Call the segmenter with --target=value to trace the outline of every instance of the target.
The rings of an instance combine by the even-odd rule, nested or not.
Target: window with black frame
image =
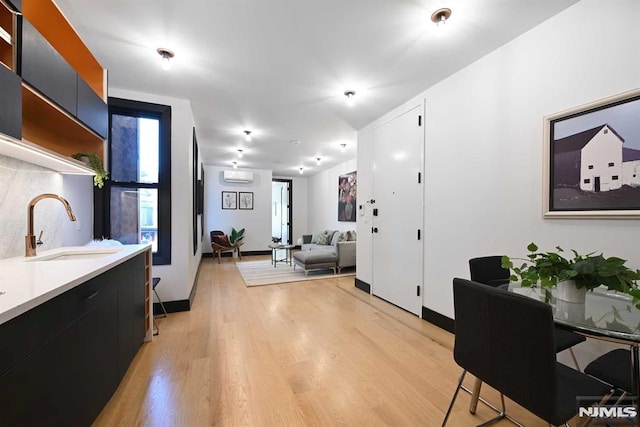
[[[154,265],[167,264],[171,263],[171,110],[170,106],[161,105],[116,98],[109,98],[109,160],[110,178],[105,186],[104,201],[105,216],[103,220],[103,234],[124,244],[151,243]]]

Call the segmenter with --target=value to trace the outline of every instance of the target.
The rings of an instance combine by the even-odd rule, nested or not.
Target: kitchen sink
[[[51,254],[36,257],[28,259],[29,262],[42,261],[62,261],[99,259],[111,255],[120,251],[120,249],[89,249],[85,250],[79,249],[74,249],[72,250],[65,250]]]

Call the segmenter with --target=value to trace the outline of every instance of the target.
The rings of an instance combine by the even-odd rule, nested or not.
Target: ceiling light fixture
[[[233,168],[236,169],[237,169],[238,165],[238,162],[236,161],[232,161]]]
[[[304,167],[300,167],[299,169],[299,173],[302,174],[303,174],[304,170]]]
[[[436,10],[431,16],[431,20],[435,23],[436,23],[438,27],[443,27],[448,19],[449,19],[452,13],[451,9],[447,8],[443,8]]]
[[[249,130],[244,130],[245,138],[246,141],[248,142],[252,140],[251,131]]]
[[[237,150],[238,154],[238,158],[242,158],[243,156],[243,149],[239,149]]]
[[[169,70],[171,66],[170,61],[175,55],[171,50],[164,48],[159,48],[158,47],[157,52],[161,57],[161,64],[163,69],[168,70]]]
[[[356,92],[353,90],[347,90],[343,92],[346,98],[346,102],[348,106],[352,106],[354,103],[354,99]]]
[[[316,164],[319,165],[320,165],[321,161],[321,157],[318,157],[314,160],[316,160]]]
[[[346,143],[341,143],[340,145],[341,151],[343,151],[344,152],[346,148],[347,143],[346,145]]]

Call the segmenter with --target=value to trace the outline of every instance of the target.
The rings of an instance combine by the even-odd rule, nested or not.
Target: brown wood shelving
[[[60,108],[53,104],[26,84],[23,83],[22,91],[23,103],[23,139],[30,141],[50,150],[66,156],[70,156],[81,151],[91,152],[103,158],[104,143],[103,139]]]

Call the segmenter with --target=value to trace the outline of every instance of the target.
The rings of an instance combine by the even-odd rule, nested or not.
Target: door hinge
[[[420,240],[421,240],[421,231],[419,228],[417,231],[417,239]]]
[[[417,285],[417,296],[420,296],[420,285]]]
[[[418,126],[422,126],[422,117],[420,114],[418,117]]]
[[[421,181],[421,172],[418,172],[418,182],[420,185]]]

